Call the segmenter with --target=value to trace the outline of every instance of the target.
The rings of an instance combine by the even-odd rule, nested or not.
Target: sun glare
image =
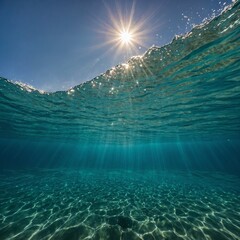
[[[133,37],[133,36],[130,32],[126,31],[122,31],[121,33],[120,31],[120,39],[124,44],[128,44],[132,42],[134,40]]]
[[[133,0],[132,5],[121,5],[116,2],[116,8],[112,7],[111,9],[105,2],[105,6],[107,11],[107,21],[99,21],[101,27],[97,30],[101,33],[106,37],[104,42],[103,42],[98,46],[110,46],[109,51],[113,50],[115,52],[115,56],[119,55],[123,55],[126,57],[132,57],[130,56],[141,54],[142,50],[150,47],[146,45],[149,40],[150,32],[151,34],[153,28],[149,27],[150,25],[150,20],[154,11],[151,11],[151,14],[143,15],[140,17],[135,14],[135,9],[137,0]]]

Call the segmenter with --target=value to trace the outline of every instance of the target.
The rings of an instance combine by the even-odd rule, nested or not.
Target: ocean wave
[[[96,141],[122,143],[141,141],[151,142],[182,138],[187,139],[217,137],[230,137],[239,136],[240,124],[240,81],[239,77],[240,67],[239,61],[240,45],[239,35],[240,31],[240,16],[239,11],[240,1],[237,1],[227,8],[218,16],[194,28],[184,36],[176,36],[171,43],[162,47],[152,47],[141,56],[133,56],[128,62],[116,66],[90,81],[81,84],[66,91],[60,91],[51,93],[38,90],[31,86],[19,82],[15,83],[3,78],[0,79],[0,134],[4,137],[22,137],[73,140],[94,142]]]

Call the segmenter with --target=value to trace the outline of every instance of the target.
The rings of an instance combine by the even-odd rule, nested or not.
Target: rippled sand
[[[26,171],[2,171],[0,175],[0,239],[65,239],[69,240],[82,239],[108,239],[115,240],[120,239],[124,240],[139,239],[149,240],[154,239],[239,239],[240,233],[240,179],[234,176],[217,173],[197,172],[157,172],[149,171],[143,172],[121,171],[96,171],[86,170],[82,171],[62,170],[31,170]]]

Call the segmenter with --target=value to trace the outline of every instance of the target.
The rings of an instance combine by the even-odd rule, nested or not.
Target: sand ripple
[[[148,171],[144,172],[124,171],[100,171],[45,170],[31,170],[26,171],[1,171],[0,176],[0,239],[42,239],[64,239],[68,240],[87,239],[135,240],[140,239],[148,240],[171,239],[239,239],[240,233],[240,194],[239,177],[217,173],[199,172],[160,172]]]

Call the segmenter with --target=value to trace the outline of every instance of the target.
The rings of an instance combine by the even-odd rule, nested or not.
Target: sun
[[[108,22],[102,22],[101,28],[99,29],[101,33],[103,33],[106,37],[105,45],[112,45],[111,49],[115,50],[116,55],[123,54],[127,57],[131,56],[134,54],[138,54],[139,50],[143,45],[143,38],[146,37],[146,33],[145,29],[149,29],[145,25],[145,18],[142,19],[138,18],[134,18],[135,7],[136,3],[134,0],[132,3],[125,6],[119,5],[116,2],[116,9],[112,8],[105,4],[107,10]]]
[[[120,5],[117,1],[114,9],[114,5],[110,8],[105,2],[106,11],[106,19],[102,20],[100,19],[98,23],[100,24],[97,30],[105,38],[99,45],[99,47],[103,47],[110,46],[108,51],[114,51],[114,55],[117,56],[122,55],[125,59],[134,55],[138,55],[142,53],[144,49],[147,49],[152,36],[153,27],[150,26],[150,21],[154,15],[152,15],[154,11],[140,15],[135,13],[136,5],[138,0],[132,0],[132,4],[127,1],[126,5]],[[153,28],[157,27],[156,23]]]
[[[124,44],[131,44],[134,40],[133,34],[131,32],[127,31],[123,30],[125,31],[121,31],[119,35],[120,35],[119,38],[120,36],[120,41]]]

